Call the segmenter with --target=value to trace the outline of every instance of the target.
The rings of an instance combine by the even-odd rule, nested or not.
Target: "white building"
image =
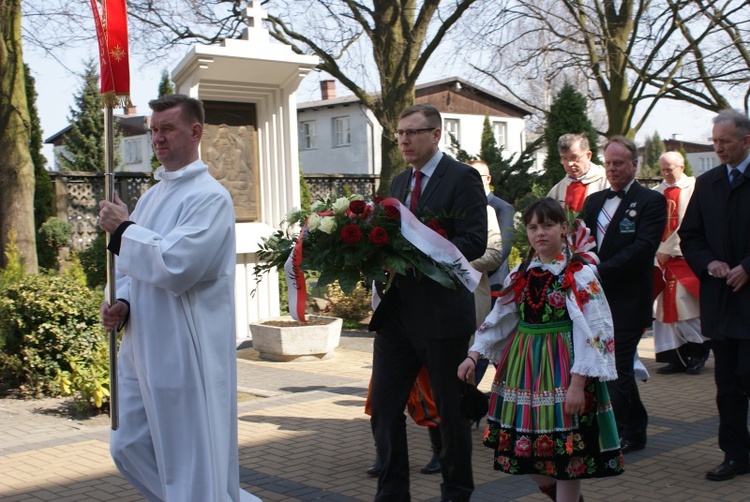
[[[138,115],[136,107],[131,107],[124,110],[125,114],[114,114],[114,120],[120,132],[120,163],[115,168],[115,172],[151,172],[152,149],[149,124],[150,116]],[[63,142],[65,136],[72,127],[70,125],[46,139],[45,143],[54,145],[54,165],[52,170],[60,172],[59,157],[66,154]]]
[[[360,174],[379,175],[381,166],[381,144],[382,128],[372,112],[364,107],[355,95],[336,97],[335,80],[321,81],[322,100],[297,104],[298,117],[300,157],[304,174]],[[415,86],[415,103],[430,103],[440,111],[443,118],[443,136],[441,142],[441,149],[452,152],[451,135],[457,140],[463,150],[473,156],[479,153],[484,120],[488,116],[498,145],[502,146],[506,155],[520,154],[526,146],[525,119],[533,112],[511,103],[491,92],[456,77],[452,77]]]

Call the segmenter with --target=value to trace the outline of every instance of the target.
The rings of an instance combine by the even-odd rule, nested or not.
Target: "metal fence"
[[[104,198],[104,174],[87,172],[50,172],[56,196],[57,206],[57,217],[69,223],[72,228],[70,248],[74,251],[81,251],[87,248],[99,232],[98,221],[98,202]],[[348,194],[361,194],[367,199],[373,199],[377,188],[378,177],[370,175],[304,175],[313,199],[332,197]],[[137,201],[150,186],[152,181],[151,173],[143,172],[133,173],[115,173],[115,187],[120,197],[132,211]]]

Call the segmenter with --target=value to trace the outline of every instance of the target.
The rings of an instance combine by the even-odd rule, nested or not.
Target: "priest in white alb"
[[[235,225],[233,205],[229,193],[209,174],[207,166],[199,159],[199,145],[203,131],[204,113],[201,101],[182,95],[170,95],[150,102],[152,142],[156,156],[161,163],[154,176],[159,182],[140,198],[132,215],[119,198],[113,203],[100,201],[100,226],[110,234],[109,250],[117,254],[117,302],[112,306],[103,302],[100,314],[107,330],[124,327],[118,360],[120,425],[111,435],[111,454],[122,475],[150,501],[189,502],[224,502],[257,499],[239,489],[234,299]]]

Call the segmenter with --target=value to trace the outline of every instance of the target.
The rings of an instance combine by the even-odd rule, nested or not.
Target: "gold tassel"
[[[117,94],[113,91],[109,91],[101,95],[104,105],[113,109],[118,108],[127,108],[133,106],[129,94]]]

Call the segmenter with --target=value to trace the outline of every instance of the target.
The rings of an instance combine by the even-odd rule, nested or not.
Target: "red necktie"
[[[573,180],[568,186],[566,190],[565,201],[565,205],[569,207],[572,211],[577,212],[582,209],[586,196],[586,186],[580,180]]]
[[[414,175],[415,177],[415,181],[410,200],[410,211],[413,212],[416,210],[418,201],[421,194],[421,182],[424,175],[421,171],[415,171]]]

